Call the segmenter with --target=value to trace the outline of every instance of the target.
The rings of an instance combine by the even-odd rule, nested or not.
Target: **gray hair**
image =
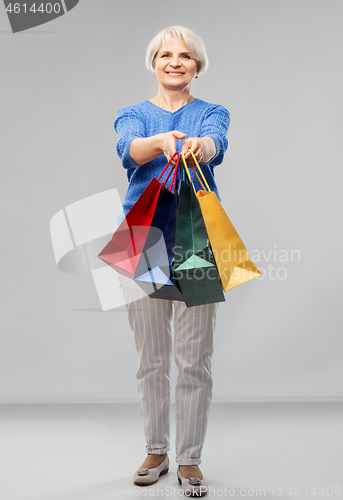
[[[155,58],[162,42],[171,38],[172,37],[178,37],[184,41],[190,53],[197,63],[197,69],[198,75],[205,73],[208,68],[209,64],[205,46],[203,41],[195,32],[188,28],[181,26],[172,26],[161,31],[152,39],[147,48],[145,63],[147,68],[152,71],[154,71]]]

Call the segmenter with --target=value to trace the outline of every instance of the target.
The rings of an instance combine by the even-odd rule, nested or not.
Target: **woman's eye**
[[[182,54],[181,58],[182,57],[183,58],[190,59],[190,56],[186,54]],[[168,54],[162,54],[160,57],[163,58],[171,56]]]

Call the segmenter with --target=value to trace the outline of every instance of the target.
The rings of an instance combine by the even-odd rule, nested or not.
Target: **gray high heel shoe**
[[[169,469],[169,458],[167,453],[166,456],[162,463],[158,467],[152,468],[141,468],[137,470],[134,474],[133,479],[134,484],[141,486],[145,486],[153,484],[157,482],[160,475],[166,474]]]
[[[177,471],[177,475],[179,483],[181,484],[183,489],[186,496],[197,497],[203,496],[207,493],[208,489],[208,485],[204,478],[202,479],[195,477],[187,478],[183,477],[178,467]]]

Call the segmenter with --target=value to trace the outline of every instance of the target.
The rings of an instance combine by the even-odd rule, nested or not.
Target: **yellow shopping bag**
[[[240,237],[229,218],[225,212],[215,192],[211,191],[193,153],[193,151],[189,150],[193,157],[196,166],[204,182],[203,183],[199,177],[195,168],[193,170],[203,189],[196,193],[201,209],[213,254],[217,267],[224,292],[237,286],[257,277],[263,274],[250,259],[248,252]],[[189,171],[183,154],[182,159],[186,170],[189,176]]]

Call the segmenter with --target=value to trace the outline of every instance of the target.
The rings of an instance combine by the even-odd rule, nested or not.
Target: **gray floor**
[[[171,466],[168,474],[161,477],[155,485],[148,487],[134,487],[131,476],[145,458],[145,443],[138,404],[68,404],[64,405],[0,405],[0,500],[92,500],[131,499],[136,497],[185,498],[176,479],[174,405],[172,405],[172,449],[169,453]],[[343,403],[212,403],[207,434],[200,467],[211,489],[206,498],[237,498],[241,496],[252,498],[276,498],[287,499],[310,498],[323,499],[343,497]]]

